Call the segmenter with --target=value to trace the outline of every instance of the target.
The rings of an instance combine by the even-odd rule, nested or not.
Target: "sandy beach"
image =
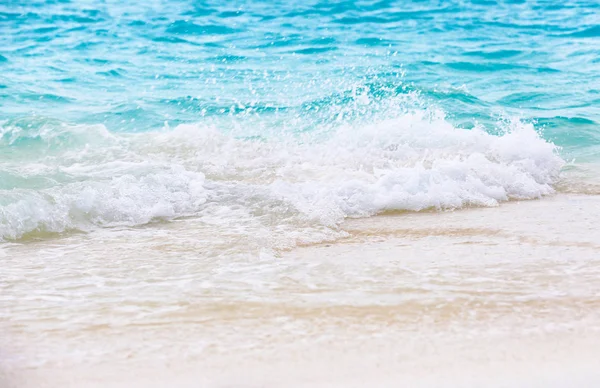
[[[596,224],[600,216],[600,197],[562,194],[536,201],[514,201],[495,208],[474,208],[455,211],[393,214],[347,221],[341,226],[348,236],[335,242],[301,247],[220,268],[218,262],[191,270],[174,258],[195,252],[193,219],[146,228],[145,240],[116,231],[3,246],[2,291],[0,361],[4,375],[3,387],[133,387],[187,386],[218,387],[507,386],[538,387],[565,386],[593,387],[600,383],[600,233]],[[82,257],[78,251],[85,251],[87,264],[104,261],[104,279],[83,270],[81,285],[59,274],[72,276]]]
[[[600,387],[600,2],[590,0],[530,1],[450,0],[390,1],[386,0],[224,1],[0,0],[0,373],[0,388],[255,388],[538,387],[543,388]]]

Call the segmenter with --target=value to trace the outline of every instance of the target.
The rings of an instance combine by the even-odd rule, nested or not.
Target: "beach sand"
[[[562,194],[540,200],[509,202],[495,208],[476,208],[453,211],[393,214],[346,221],[342,227],[349,236],[338,241],[278,251],[222,270],[223,262],[208,267],[189,267],[190,251],[201,261],[201,245],[193,239],[192,219],[150,228],[146,236],[157,244],[143,244],[138,234],[119,234],[118,238],[84,235],[5,246],[0,299],[0,387],[10,387],[430,387],[595,387],[600,385],[600,227],[600,196]],[[67,277],[85,276],[98,281],[90,289],[65,286]],[[150,269],[139,265],[162,257],[171,258]],[[101,267],[103,257],[106,273],[89,267]]]

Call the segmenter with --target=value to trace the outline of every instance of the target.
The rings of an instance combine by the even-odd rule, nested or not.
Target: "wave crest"
[[[505,200],[538,198],[552,193],[563,162],[556,152],[555,146],[541,138],[532,125],[514,121],[502,135],[492,135],[477,127],[469,130],[454,127],[438,111],[418,110],[387,120],[365,124],[341,124],[298,134],[260,138],[237,136],[236,132],[225,134],[213,128],[199,125],[181,125],[172,130],[132,135],[111,134],[116,140],[105,150],[115,159],[98,161],[98,153],[79,153],[77,157],[65,151],[57,168],[69,176],[71,181],[40,190],[26,189],[4,190],[0,211],[0,237],[12,239],[37,231],[88,230],[94,226],[139,225],[158,219],[171,219],[184,216],[204,217],[216,208],[221,223],[227,226],[241,221],[273,229],[288,226],[288,230],[334,228],[346,217],[364,217],[391,210],[455,209],[467,206],[494,206]]]

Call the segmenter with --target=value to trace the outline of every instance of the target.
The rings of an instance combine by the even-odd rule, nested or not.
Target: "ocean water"
[[[175,342],[168,331],[192,338],[187,329],[193,312],[228,323],[230,307],[243,319],[256,319],[252,305],[280,300],[276,290],[288,290],[291,304],[301,301],[309,306],[381,303],[395,299],[372,300],[376,278],[385,279],[394,263],[357,270],[344,277],[341,263],[329,272],[325,263],[286,256],[290,250],[307,245],[344,242],[357,236],[344,224],[390,214],[409,220],[423,212],[426,224],[451,212],[496,217],[499,204],[564,195],[600,194],[600,2],[587,0],[312,1],[218,1],[10,0],[0,3],[0,250],[3,330],[8,333],[0,346],[12,362],[30,368],[106,359],[111,352],[131,356],[164,352]],[[572,256],[593,257],[599,252],[592,239],[564,245],[565,251],[539,247],[545,258]],[[543,278],[532,277],[519,297],[558,295]],[[557,239],[558,226],[518,244]],[[441,227],[405,235],[459,236]],[[209,330],[236,344],[244,341],[216,325]],[[461,240],[492,235],[480,224]],[[509,270],[489,275],[510,289]],[[520,260],[525,253],[517,243],[506,255]],[[98,333],[114,339],[113,347],[92,340]],[[125,329],[144,332],[150,337],[120,336]],[[487,255],[486,251],[456,251],[460,257]],[[530,317],[544,317],[544,306],[533,305]],[[362,233],[378,239],[390,234],[376,229]],[[538,269],[509,263],[506,268],[527,272]],[[597,311],[596,298],[591,302],[578,311]],[[582,221],[580,236],[586,236],[592,226]],[[436,252],[455,252],[451,242]],[[208,308],[197,312],[191,299]],[[324,264],[322,278],[312,270]],[[513,247],[514,238],[497,244]],[[85,349],[73,350],[76,343],[87,343]]]
[[[553,192],[566,162],[588,163],[598,159],[600,103],[598,4],[594,1],[540,2],[430,1],[406,2],[241,2],[224,5],[219,2],[154,1],[140,6],[108,1],[12,1],[1,5],[1,42],[0,235],[9,241],[30,236],[126,225],[134,226],[181,217],[211,217],[205,213],[218,213],[225,225],[242,217],[248,226],[301,224],[316,228],[334,226],[345,217],[368,216],[386,211],[490,205],[513,198],[536,198]]]

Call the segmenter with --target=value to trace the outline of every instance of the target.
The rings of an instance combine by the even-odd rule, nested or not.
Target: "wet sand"
[[[338,241],[281,251],[231,263],[203,261],[191,220],[153,228],[142,237],[138,234],[72,236],[62,240],[10,245],[1,250],[7,265],[2,269],[0,367],[5,387],[152,387],[175,386],[227,387],[501,386],[544,387],[594,387],[600,384],[600,233],[600,196],[559,195],[541,200],[506,203],[496,208],[481,208],[439,213],[407,213],[347,221],[343,226],[349,237]],[[95,272],[80,285],[71,278]],[[139,263],[157,260],[155,266],[141,267]],[[166,248],[164,242],[176,239],[177,243]],[[92,278],[98,282],[85,288]]]

